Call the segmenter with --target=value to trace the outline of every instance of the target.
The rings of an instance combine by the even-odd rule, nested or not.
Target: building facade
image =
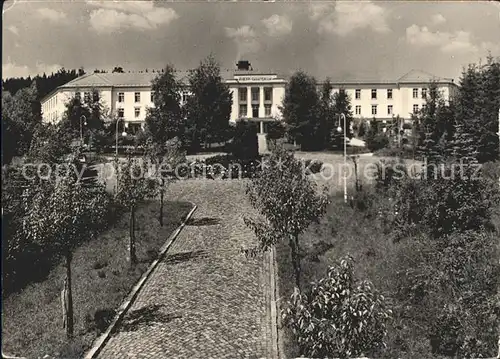
[[[158,73],[92,73],[78,78],[56,89],[41,100],[43,120],[47,122],[57,123],[64,114],[66,102],[75,96],[83,99],[87,96],[91,96],[93,90],[97,90],[102,104],[110,115],[123,119],[126,128],[132,133],[144,126],[147,108],[154,106],[152,99],[151,82]],[[425,105],[425,99],[430,82],[435,82],[444,99],[448,100],[454,96],[458,88],[452,79],[440,78],[424,72],[413,70],[395,81],[332,81],[333,92],[346,91],[350,98],[354,117],[360,119],[375,119],[383,121],[397,117],[408,120]],[[288,78],[274,73],[255,72],[249,69],[248,63],[234,71],[222,72],[223,80],[228,86],[233,98],[230,122],[235,122],[242,117],[259,123],[259,133],[266,133],[266,123],[281,118],[280,108],[283,103]],[[181,102],[184,103],[189,95],[188,88],[181,95]],[[187,84],[187,73],[179,73],[180,80]]]
[[[422,71],[412,70],[397,80],[391,81],[342,81],[332,82],[333,92],[345,91],[348,95],[351,101],[352,110],[354,118],[370,120],[374,118],[383,121],[390,120],[398,116],[402,119],[406,120],[410,120],[413,114],[415,114],[425,106],[426,98],[431,82],[435,83],[441,95],[445,101],[448,101],[457,94],[458,88],[453,79],[440,78],[428,73]]]

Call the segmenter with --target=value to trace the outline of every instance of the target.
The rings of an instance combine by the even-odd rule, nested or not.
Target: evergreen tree
[[[301,71],[299,71],[292,76],[286,86],[282,109],[283,117],[287,125],[289,137],[301,145],[304,150],[309,150],[318,148],[316,131],[318,127],[319,119],[319,97],[315,78]]]
[[[331,147],[331,140],[330,135],[332,130],[336,128],[335,123],[335,111],[333,99],[332,94],[333,86],[328,78],[323,84],[320,94],[319,119],[317,133],[319,142],[322,148],[327,148]]]
[[[167,65],[164,72],[155,77],[152,83],[152,88],[154,108],[148,108],[145,121],[147,134],[155,144],[162,146],[170,139],[177,137],[184,142],[185,124],[180,103],[180,94],[182,90],[182,84],[175,78],[175,70],[172,65]]]
[[[434,177],[436,166],[440,166],[443,161],[444,150],[441,146],[440,140],[443,134],[441,131],[442,127],[437,123],[441,121],[438,116],[439,112],[439,108],[444,107],[444,102],[440,94],[436,83],[432,82],[429,86],[428,96],[425,99],[425,105],[418,115],[421,131],[419,141],[418,153],[423,156],[427,165],[426,172],[428,177]]]
[[[466,131],[470,133],[474,142],[477,146],[477,159],[481,163],[497,159],[499,154],[498,132],[498,111],[500,107],[500,62],[489,57],[487,62],[484,66],[470,65],[467,69],[463,71],[458,95],[456,101],[454,101],[456,112],[456,120],[462,128],[462,131]]]
[[[333,112],[334,110],[335,123],[331,131],[332,146],[336,148],[343,148],[344,140],[343,130],[344,123],[343,119],[340,114],[344,114],[346,118],[346,134],[347,138],[352,138],[353,134],[351,129],[352,127],[353,115],[351,106],[351,102],[348,94],[344,89],[340,89],[339,92],[336,92],[333,97],[334,105]],[[341,132],[338,131],[338,127],[342,128]]]
[[[212,55],[210,55],[202,61],[198,67],[189,74],[189,81],[191,94],[188,98],[185,107],[185,113],[187,117],[188,135],[190,142],[190,147],[192,151],[197,151],[202,143],[222,142],[227,140],[226,136],[228,132],[232,103],[232,95],[227,84],[224,83],[220,73],[220,66]]]

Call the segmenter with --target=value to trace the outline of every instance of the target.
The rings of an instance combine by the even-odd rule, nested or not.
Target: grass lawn
[[[7,354],[32,358],[43,357],[47,354],[52,358],[79,358],[89,348],[98,335],[105,331],[119,306],[151,262],[155,259],[160,248],[192,207],[191,203],[179,202],[166,202],[164,210],[164,226],[160,227],[158,220],[159,206],[157,201],[149,201],[138,210],[136,220],[136,232],[138,264],[135,269],[131,270],[126,260],[128,237],[128,212],[113,227],[75,250],[72,265],[73,296],[75,328],[75,339],[71,342],[67,342],[62,322],[61,291],[65,275],[65,269],[62,263],[55,268],[43,282],[29,284],[22,292],[13,294],[4,299],[2,307],[3,315],[2,327],[3,351]]]

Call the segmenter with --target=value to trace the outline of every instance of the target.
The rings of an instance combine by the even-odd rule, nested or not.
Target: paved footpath
[[[248,259],[240,253],[240,249],[256,246],[255,236],[244,224],[242,216],[253,213],[244,193],[244,183],[240,181],[202,180],[190,180],[176,183],[169,188],[170,199],[189,200],[198,205],[191,223],[186,226],[148,280],[117,330],[100,353],[98,358],[272,358],[271,321],[270,308],[268,262],[263,256]]]

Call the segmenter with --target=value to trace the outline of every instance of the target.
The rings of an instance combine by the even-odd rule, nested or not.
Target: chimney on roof
[[[252,68],[250,62],[246,60],[241,60],[236,63],[237,69],[237,70],[244,71],[248,71],[252,70]]]

